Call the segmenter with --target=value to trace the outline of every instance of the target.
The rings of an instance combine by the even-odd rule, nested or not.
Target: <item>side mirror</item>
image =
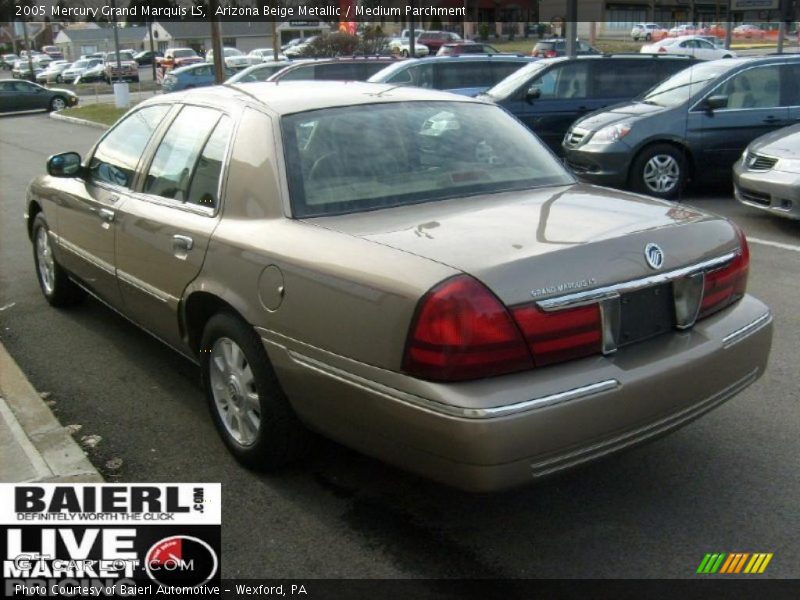
[[[729,99],[727,95],[715,95],[707,98],[704,103],[707,110],[711,111],[727,107]]]
[[[54,177],[62,177],[67,178],[77,176],[81,170],[81,156],[76,152],[66,152],[49,157],[46,164],[48,174]]]
[[[541,89],[537,86],[531,86],[526,92],[525,98],[527,102],[531,103],[535,100],[541,98]]]

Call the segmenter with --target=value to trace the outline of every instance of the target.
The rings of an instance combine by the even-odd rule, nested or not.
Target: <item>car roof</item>
[[[437,101],[483,103],[475,99],[440,91],[406,86],[348,81],[286,81],[282,82],[254,82],[243,84],[236,83],[190,90],[171,94],[167,97],[156,96],[142,103],[141,106],[160,103],[166,100],[177,101],[189,101],[220,105],[232,102],[241,103],[258,103],[280,116],[290,114],[334,107],[412,101]]]

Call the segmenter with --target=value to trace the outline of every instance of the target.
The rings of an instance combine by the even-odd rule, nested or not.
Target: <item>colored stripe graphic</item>
[[[767,566],[773,557],[773,553],[706,553],[696,571],[699,574],[737,574],[741,573],[750,574],[757,574],[764,573]]]

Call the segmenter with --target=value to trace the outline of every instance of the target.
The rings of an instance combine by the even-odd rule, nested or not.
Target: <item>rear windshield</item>
[[[172,52],[172,56],[176,58],[190,57],[195,56],[194,50],[188,49],[182,50],[176,50]]]
[[[536,137],[501,109],[494,106],[461,102],[404,102],[326,109],[283,116],[282,131],[293,213],[295,217],[332,215],[426,202],[455,197],[526,189],[543,186],[569,184],[574,180]]]

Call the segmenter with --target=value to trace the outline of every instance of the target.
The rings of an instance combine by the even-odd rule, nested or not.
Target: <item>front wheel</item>
[[[54,111],[59,111],[64,109],[67,107],[67,103],[65,99],[60,96],[56,96],[50,101],[49,111],[53,112]]]
[[[43,214],[39,213],[34,219],[33,230],[33,251],[38,283],[43,294],[48,303],[56,307],[66,307],[80,302],[85,296],[85,292],[74,283],[55,259],[48,225]]]
[[[637,156],[633,164],[631,175],[631,187],[638,192],[670,200],[677,198],[683,189],[687,179],[687,163],[685,155],[680,149],[668,144],[659,144],[647,148]]]
[[[407,50],[403,50],[402,49],[401,54],[404,58],[407,58],[409,55],[409,51]]]
[[[227,447],[241,463],[252,468],[273,469],[286,465],[300,457],[307,446],[309,434],[295,414],[279,383],[260,339],[253,328],[240,318],[228,313],[219,313],[210,319],[204,330],[200,354],[203,385],[213,420]]]

